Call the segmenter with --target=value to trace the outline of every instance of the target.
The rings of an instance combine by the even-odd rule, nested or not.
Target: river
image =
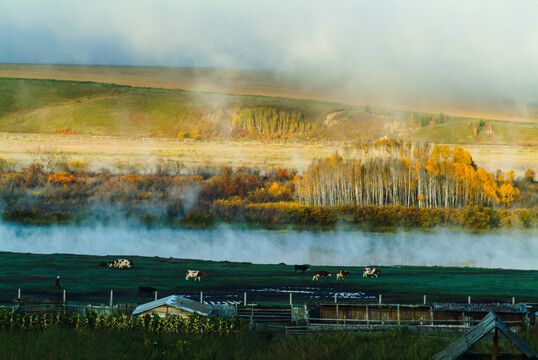
[[[536,270],[538,266],[538,237],[536,232],[506,232],[475,234],[463,231],[455,232],[440,230],[432,232],[402,232],[394,234],[379,234],[363,232],[274,232],[259,230],[244,230],[221,226],[212,230],[182,230],[166,228],[148,228],[126,225],[58,226],[37,227],[0,223],[0,251],[44,254],[59,253],[124,256],[135,255],[240,262],[356,266],[380,265],[463,266]]]

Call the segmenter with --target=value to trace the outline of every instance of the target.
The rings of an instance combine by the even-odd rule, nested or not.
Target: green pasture
[[[293,272],[293,264],[260,264],[190,260],[154,257],[120,256],[134,261],[135,265],[132,269],[113,269],[103,266],[103,262],[118,258],[114,256],[91,256],[59,254],[47,255],[8,253],[0,253],[0,303],[9,304],[16,298],[17,289],[21,288],[22,296],[34,296],[55,299],[61,298],[61,292],[54,289],[56,275],[61,276],[61,284],[67,291],[69,300],[82,303],[106,303],[112,288],[117,302],[144,302],[149,299],[141,299],[137,296],[138,286],[152,286],[158,289],[159,297],[175,294],[199,294],[202,290],[205,296],[235,295],[241,301],[244,290],[258,302],[285,304],[289,299],[287,292],[268,294],[255,289],[274,288],[294,291],[316,286],[320,292],[361,292],[377,297],[380,293],[384,303],[421,303],[424,295],[428,295],[428,302],[466,302],[469,295],[475,302],[509,302],[514,296],[518,302],[538,302],[538,271],[531,271],[473,268],[419,267],[404,266],[398,267],[380,267],[382,274],[377,278],[362,278],[362,267],[343,267],[313,266],[304,274]],[[349,270],[352,275],[345,281],[336,281],[335,276],[321,281],[312,281],[312,270],[327,270],[333,272],[339,269]],[[188,269],[205,271],[208,275],[201,282],[185,281],[185,274]],[[297,302],[314,302],[295,293]],[[374,302],[378,299],[349,300],[363,302]],[[326,302],[330,297],[317,299]]]
[[[475,137],[473,130],[478,120],[461,119],[442,124],[416,129],[410,136],[414,141],[427,142],[457,144],[518,144],[523,145],[534,144],[538,136],[538,124],[495,121],[488,120]],[[491,132],[489,129],[491,122]]]

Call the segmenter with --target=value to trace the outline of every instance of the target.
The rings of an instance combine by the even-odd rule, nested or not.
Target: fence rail
[[[472,326],[480,323],[483,319],[461,319],[457,320],[445,319],[425,319],[403,320],[381,320],[377,319],[373,320],[367,319],[357,319],[335,318],[310,318],[310,323],[312,324],[319,323],[319,325],[327,324],[346,325],[350,326],[357,325],[416,325],[439,326],[451,326],[455,325],[468,326]],[[520,325],[522,321],[506,320],[504,323],[508,325]]]
[[[378,332],[390,330],[403,326],[407,327],[411,332],[430,333],[455,333],[466,332],[472,327],[483,320],[457,321],[450,321],[442,320],[431,322],[432,321],[408,320],[393,321],[381,320],[370,320],[370,321],[354,319],[338,319],[316,318],[311,318],[309,324],[305,325],[291,325],[283,327],[286,334],[300,335],[326,331],[357,331]],[[515,331],[522,323],[519,321],[505,321],[506,324],[512,326]],[[282,331],[282,329],[277,329],[277,331]]]

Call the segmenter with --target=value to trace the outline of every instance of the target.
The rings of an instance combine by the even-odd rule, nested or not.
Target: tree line
[[[459,148],[416,146],[385,141],[370,145],[361,145],[355,153],[314,160],[305,173],[284,169],[260,169],[241,166],[236,168],[206,165],[187,168],[179,161],[164,161],[155,163],[153,172],[139,173],[135,167],[118,162],[116,170],[89,170],[84,162],[73,160],[54,152],[45,152],[23,168],[11,161],[0,159],[0,213],[4,221],[32,224],[81,223],[95,220],[107,222],[133,219],[148,226],[210,227],[220,222],[241,223],[269,228],[292,226],[298,228],[333,228],[339,224],[367,229],[428,228],[435,226],[452,226],[483,230],[501,227],[533,227],[538,217],[538,183],[534,181],[535,173],[530,168],[523,178],[515,178],[513,172],[499,172],[493,175],[477,167],[468,153]]]
[[[358,154],[352,157],[346,158],[337,154],[327,158],[314,160],[305,173],[296,178],[296,198],[298,202],[308,205],[323,206],[366,205],[385,206],[389,205],[400,206],[413,206],[433,208],[462,208],[472,204],[491,206],[498,204],[508,206],[520,197],[520,192],[514,185],[514,171],[499,172],[495,175],[477,167],[469,153],[458,147],[452,149],[445,145],[429,146],[401,143],[387,140],[379,140],[372,146],[366,144],[360,145]]]
[[[301,111],[280,109],[272,106],[262,106],[251,108],[235,108],[232,115],[232,124],[236,130],[235,133],[242,129],[250,134],[260,134],[266,136],[279,136],[291,134],[302,136],[309,135],[314,126],[312,123],[306,122],[304,115]]]

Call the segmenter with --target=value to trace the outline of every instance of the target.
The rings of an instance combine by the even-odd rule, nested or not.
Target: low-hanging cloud
[[[0,223],[0,251],[31,253],[67,253],[76,254],[126,256],[130,255],[172,257],[177,258],[260,263],[275,263],[325,265],[329,266],[406,265],[439,266],[468,266],[493,268],[536,269],[536,256],[538,249],[535,233],[523,232],[476,234],[465,232],[451,232],[444,230],[431,233],[418,232],[391,234],[378,234],[358,232],[339,232],[323,233],[301,232],[272,232],[256,230],[240,230],[222,226],[213,230],[193,230],[162,228],[155,229],[124,225],[67,226],[32,227]]]
[[[443,108],[447,103],[464,108],[506,107],[523,118],[536,118],[538,90],[538,27],[535,16],[538,11],[538,3],[531,1],[386,1],[316,1],[309,0],[279,1],[155,1],[99,0],[88,2],[61,0],[42,1],[20,0],[0,3],[0,62],[21,63],[176,66],[284,70],[312,74],[306,86],[319,87],[350,102],[367,103],[396,107],[425,106]]]

